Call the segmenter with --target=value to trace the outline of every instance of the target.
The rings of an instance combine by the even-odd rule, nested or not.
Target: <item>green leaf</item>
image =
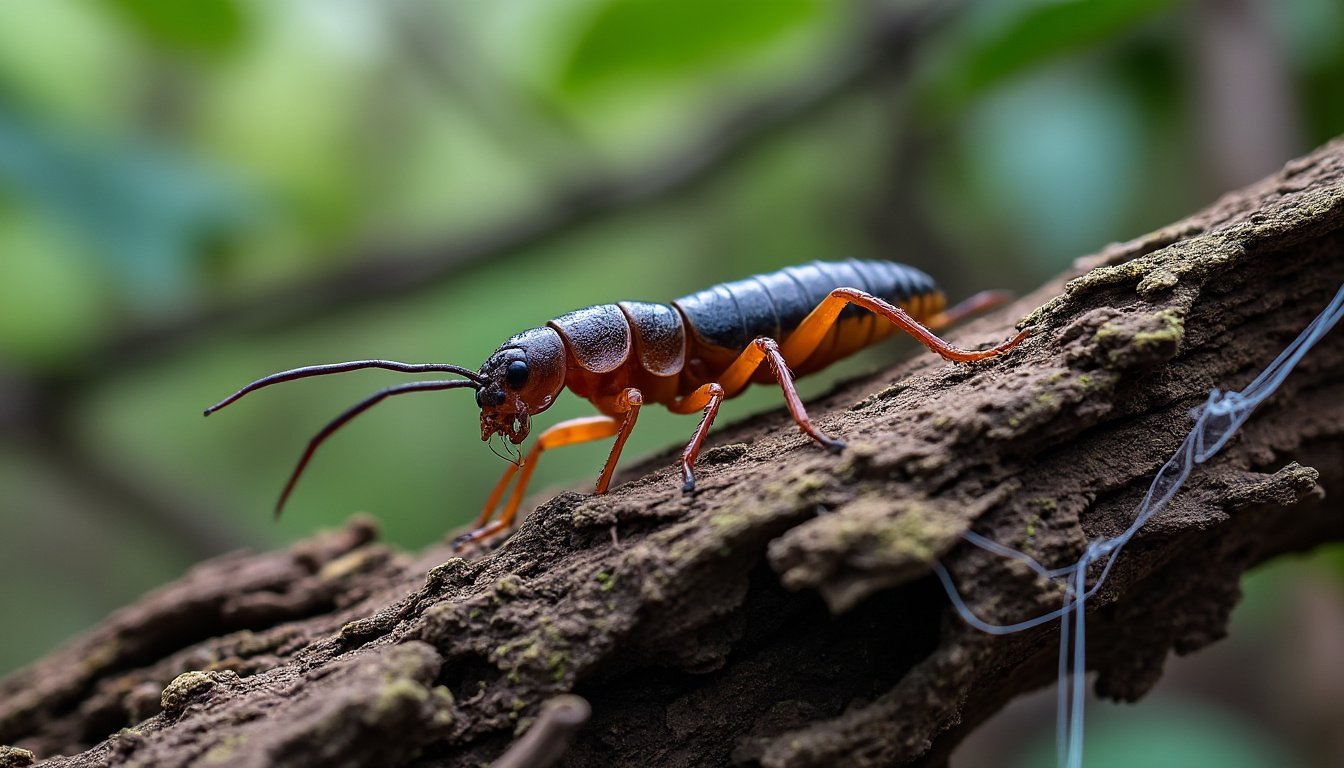
[[[815,19],[825,10],[821,0],[737,0],[728,3],[717,0],[605,0],[578,35],[568,58],[559,73],[559,87],[570,92],[581,92],[622,80],[688,75],[711,69],[733,59],[756,51]]]
[[[972,14],[966,26],[980,26],[975,30],[961,29],[962,40],[953,43],[945,53],[945,64],[930,86],[937,101],[946,107],[956,107],[1013,76],[1061,56],[1083,50],[1116,37],[1177,5],[1176,0],[1021,0],[1007,5],[985,6],[995,16],[990,19]]]
[[[108,0],[106,5],[150,41],[187,53],[224,54],[234,51],[244,39],[247,31],[246,18],[236,0]]]

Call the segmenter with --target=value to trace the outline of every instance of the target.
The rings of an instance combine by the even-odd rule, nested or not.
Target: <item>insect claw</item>
[[[496,542],[502,540],[501,533],[506,536],[513,530],[507,526],[501,526],[496,523],[467,532],[454,538],[450,546],[454,553],[459,553],[470,547],[476,547],[488,551],[493,549]]]

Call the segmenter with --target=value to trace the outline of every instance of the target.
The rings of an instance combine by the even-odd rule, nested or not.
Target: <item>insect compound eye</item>
[[[512,389],[520,389],[527,383],[529,372],[526,361],[516,360],[509,364],[505,376],[505,381],[508,387]]]

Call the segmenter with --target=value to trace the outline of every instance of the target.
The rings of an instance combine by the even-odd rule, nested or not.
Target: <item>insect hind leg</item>
[[[955,362],[974,362],[1003,354],[1031,335],[1031,329],[1022,330],[1006,342],[985,350],[968,350],[953,346],[939,337],[904,310],[870,294],[854,288],[837,288],[812,311],[788,337],[781,349],[784,358],[798,363],[804,361],[812,354],[845,307],[852,304],[862,307],[889,321],[943,358]]]

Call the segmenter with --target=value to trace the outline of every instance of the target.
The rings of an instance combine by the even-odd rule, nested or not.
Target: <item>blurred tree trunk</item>
[[[623,474],[627,481],[602,498],[566,493],[544,504],[497,553],[463,561],[441,545],[419,554],[393,552],[362,519],[274,554],[223,556],[120,612],[89,634],[0,685],[1,765],[26,765],[29,750],[54,765],[473,766],[497,760],[559,693],[576,692],[591,702],[592,718],[562,758],[567,765],[943,765],[962,736],[1015,696],[1054,681],[1057,624],[996,638],[968,628],[951,610],[930,568],[940,558],[982,618],[1014,622],[1059,605],[1059,589],[1020,566],[961,543],[970,528],[1055,566],[1075,560],[1089,540],[1124,529],[1154,474],[1190,429],[1189,413],[1213,387],[1244,387],[1326,304],[1344,279],[1344,141],[1337,141],[1196,216],[1088,259],[1034,294],[956,334],[963,345],[998,339],[1027,311],[1039,332],[1012,355],[986,363],[956,367],[926,354],[872,379],[846,384],[812,406],[822,428],[850,443],[839,457],[816,450],[780,410],[722,430],[704,459],[699,493],[682,496],[669,452]],[[1191,653],[1222,636],[1245,569],[1276,555],[1344,537],[1338,499],[1344,490],[1344,334],[1324,340],[1222,453],[1193,474],[1181,494],[1138,535],[1090,606],[1088,660],[1102,695],[1135,700],[1155,684],[1168,652]],[[510,765],[542,765],[557,739],[538,731]],[[549,735],[569,732],[577,709],[557,704],[541,715]]]

